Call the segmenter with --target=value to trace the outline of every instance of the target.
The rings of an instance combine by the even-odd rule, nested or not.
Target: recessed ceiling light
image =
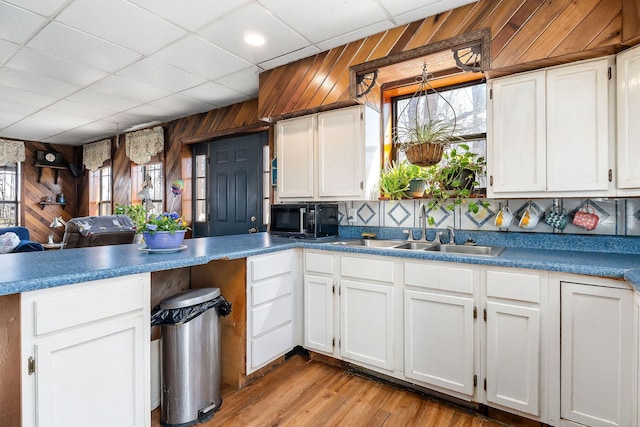
[[[264,45],[266,41],[265,37],[260,34],[256,33],[250,33],[245,35],[244,40],[247,44],[254,46],[260,46]]]

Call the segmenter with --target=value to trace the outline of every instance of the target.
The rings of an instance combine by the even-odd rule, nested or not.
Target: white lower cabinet
[[[483,317],[485,321],[484,334],[484,377],[486,382],[485,397],[486,404],[506,410],[515,410],[525,416],[532,416],[537,419],[543,415],[546,422],[546,414],[541,413],[542,368],[541,363],[543,354],[548,351],[543,345],[542,336],[543,325],[542,320],[548,289],[547,273],[528,270],[502,269],[486,268],[484,272],[485,282],[483,299],[485,300]]]
[[[150,386],[149,309],[150,275],[145,273],[23,293],[21,297],[21,316],[23,336],[22,349],[22,425],[27,426],[105,426],[150,426]]]
[[[332,253],[326,252],[317,252],[305,251],[304,259],[305,269],[303,282],[304,290],[304,346],[309,349],[334,356],[335,344],[334,319],[335,280],[333,276],[334,272],[334,257]]]
[[[247,355],[246,373],[250,374],[293,349],[296,344],[296,305],[297,293],[295,289],[295,281],[298,276],[297,263],[297,252],[292,250],[248,257],[247,262]]]
[[[608,281],[613,287],[598,283],[594,284],[567,282],[561,282],[561,425],[610,426],[631,426],[633,415],[633,340],[633,293],[631,289],[623,288],[614,281]]]
[[[459,267],[426,263],[406,262],[404,267],[404,375],[410,380],[445,393],[453,393],[459,397],[471,400],[475,392],[474,383],[475,350],[474,297],[475,278],[476,273],[473,268]]]

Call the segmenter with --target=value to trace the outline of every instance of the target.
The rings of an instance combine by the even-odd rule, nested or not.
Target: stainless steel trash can
[[[162,301],[154,311],[151,324],[162,324],[161,355],[162,388],[161,411],[161,425],[166,426],[180,426],[193,425],[204,421],[212,417],[222,404],[221,389],[221,373],[219,331],[219,315],[227,315],[230,311],[230,304],[220,296],[219,288],[203,288],[189,290],[170,297]]]

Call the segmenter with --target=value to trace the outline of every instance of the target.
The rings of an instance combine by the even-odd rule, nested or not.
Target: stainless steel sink
[[[440,246],[433,242],[418,242],[412,241],[414,242],[406,242],[392,247],[395,249],[420,250],[431,250],[435,246]]]
[[[390,240],[366,239],[361,239],[357,240],[344,242],[339,242],[336,244],[342,244],[350,246],[377,247],[382,248],[390,248],[403,243],[402,241]]]
[[[468,255],[488,256],[493,257],[499,255],[504,249],[504,247],[498,246],[485,246],[463,245],[437,245],[427,250],[438,251],[442,253],[450,253]]]

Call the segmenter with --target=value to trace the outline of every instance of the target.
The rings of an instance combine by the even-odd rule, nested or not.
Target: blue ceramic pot
[[[144,242],[149,249],[172,249],[179,248],[183,241],[185,236],[186,230],[180,230],[173,233],[166,231],[158,231],[153,234],[147,232],[143,232]]]

